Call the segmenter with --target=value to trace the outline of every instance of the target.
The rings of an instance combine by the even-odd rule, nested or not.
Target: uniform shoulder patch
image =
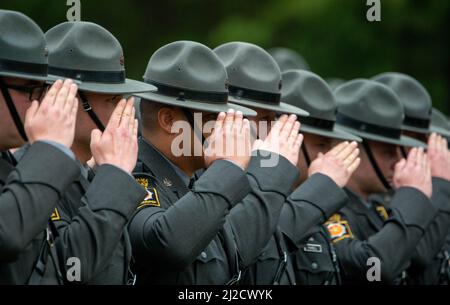
[[[134,174],[134,176],[136,180],[139,184],[145,188],[146,192],[146,196],[142,202],[138,205],[137,209],[141,209],[141,208],[149,206],[153,206],[160,207],[160,203],[157,190],[150,176],[145,174]]]
[[[330,235],[332,242],[335,243],[344,239],[349,238],[353,238],[353,234],[350,228],[348,221],[342,220],[341,221],[340,217],[338,221],[330,221],[325,224],[326,227]]]
[[[51,217],[50,217],[52,221],[57,221],[61,219],[60,214],[57,208],[56,207],[51,215]]]

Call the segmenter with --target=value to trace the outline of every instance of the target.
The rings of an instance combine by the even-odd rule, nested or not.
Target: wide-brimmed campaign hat
[[[40,81],[46,81],[47,77],[48,59],[48,53],[44,33],[36,23],[24,14],[18,12],[6,10],[0,10],[0,76],[21,78]]]
[[[298,53],[293,50],[287,48],[281,47],[276,47],[267,50],[269,54],[271,54],[274,59],[277,63],[279,67],[282,72],[289,70],[297,69],[306,70],[310,70],[309,66],[305,59]]]
[[[250,109],[234,104],[228,102],[228,78],[226,70],[220,59],[211,49],[204,45],[193,41],[178,41],[166,45],[157,50],[151,57],[144,75],[144,81],[157,87],[157,91],[145,93],[137,94],[141,99],[174,106],[213,113],[225,112],[229,109],[240,111],[246,116],[255,116],[256,112]]]
[[[54,81],[58,78],[70,78],[77,82],[79,90],[89,92],[123,95],[156,90],[155,86],[138,81],[126,78],[125,64],[123,51],[120,43],[108,30],[94,23],[81,21],[77,22],[67,22],[59,24],[48,31],[45,35],[47,40],[49,52],[49,73]]]
[[[433,108],[432,111],[430,130],[447,138],[450,138],[450,124],[444,114],[435,108]]]
[[[333,94],[327,83],[319,76],[311,72],[304,70],[287,70],[282,75],[283,81],[282,96],[281,100],[285,103],[304,109],[310,113],[310,116],[301,119],[301,124],[300,131],[317,135],[343,140],[362,142],[361,138],[343,130],[336,122],[336,117],[337,105]]]
[[[396,94],[387,86],[379,82],[363,79],[354,79],[336,88],[334,92],[338,107],[338,112],[335,120],[348,132],[355,134],[364,139],[382,142],[401,146],[420,147],[426,147],[425,144],[412,138],[402,135],[402,125],[404,118],[404,112],[402,104]]]
[[[373,77],[372,80],[385,84],[395,92],[404,108],[405,116],[402,128],[404,130],[425,134],[429,134],[431,131],[429,127],[431,119],[432,103],[431,98],[425,87],[422,85],[415,79],[408,75],[394,72],[390,72],[386,73],[383,73]]]
[[[280,69],[275,61],[270,54],[263,49],[256,45],[242,42],[230,42],[213,49],[222,61],[226,68],[228,74],[229,80],[230,101],[245,106],[252,108],[259,108],[274,111],[278,113],[293,114],[301,116],[307,116],[308,112],[294,106],[281,102],[281,94],[282,82]]]

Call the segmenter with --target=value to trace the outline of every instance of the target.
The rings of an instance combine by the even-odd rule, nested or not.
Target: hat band
[[[405,125],[413,127],[420,128],[428,129],[430,125],[430,120],[426,119],[417,118],[409,116],[405,116],[403,123]]]
[[[228,101],[228,92],[207,92],[181,88],[160,83],[148,79],[144,79],[145,82],[150,84],[156,86],[158,90],[154,93],[174,97],[181,101],[190,100],[202,101],[210,103],[222,104],[226,104]]]
[[[0,71],[5,72],[23,73],[28,74],[32,74],[38,76],[47,77],[47,73],[48,65],[46,64],[42,64],[23,62],[11,60],[4,59],[0,59]]]
[[[125,83],[126,76],[125,75],[125,71],[92,71],[71,69],[67,69],[49,66],[48,74],[49,74],[80,81],[85,82],[91,82],[111,84],[120,84]]]
[[[280,104],[281,98],[281,94],[265,92],[230,85],[229,88],[230,95],[236,98],[241,99],[245,99],[254,100],[262,103],[276,105]]]
[[[341,113],[336,114],[336,122],[342,125],[359,131],[366,132],[372,134],[383,136],[397,140],[400,139],[402,131],[399,129],[384,126],[363,122],[359,120],[352,118]]]
[[[305,125],[328,131],[333,131],[334,125],[335,125],[335,121],[328,120],[311,117],[305,117],[301,119],[301,124],[304,125]]]

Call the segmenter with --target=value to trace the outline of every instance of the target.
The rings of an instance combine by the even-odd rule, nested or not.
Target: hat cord
[[[85,94],[84,93],[79,91],[78,93],[82,101],[82,105],[84,110],[90,117],[94,123],[101,132],[104,132],[105,128],[103,124],[98,117],[94,111],[89,103],[87,98]]]
[[[186,108],[181,108],[189,124],[194,131],[194,133],[199,140],[201,140],[201,141],[202,146],[205,142],[206,144],[206,140],[201,131],[195,124],[194,118],[192,113]]]
[[[306,144],[304,141],[301,146],[302,151],[307,165],[309,167],[311,163],[311,160],[307,149]]]
[[[18,131],[22,138],[25,142],[28,142],[28,138],[25,132],[24,126],[22,121],[18,113],[12,98],[6,85],[2,78],[0,78],[0,89],[1,91],[12,118]]]
[[[405,149],[402,145],[402,147],[400,147],[400,149],[402,156],[406,159],[407,158],[407,154]]]
[[[392,188],[385,177],[380,168],[374,157],[373,153],[367,140],[363,139],[363,140],[362,144],[365,150],[371,164],[378,178],[383,185],[388,191],[392,189]]]

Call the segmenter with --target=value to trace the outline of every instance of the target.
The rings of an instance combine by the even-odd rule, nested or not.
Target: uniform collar
[[[138,142],[139,148],[138,154],[138,158],[149,170],[155,179],[173,191],[177,192],[179,196],[182,196],[188,192],[189,190],[186,184],[180,176],[176,171],[174,167],[169,160],[150,143],[146,141],[141,137]]]
[[[346,187],[344,189],[347,194],[349,198],[349,202],[347,206],[356,212],[360,214],[366,214],[367,210],[371,208],[371,204],[362,198],[362,197]]]
[[[374,205],[371,201],[366,201],[360,196],[347,188],[344,188],[349,198],[349,201],[347,207],[349,208],[357,214],[364,216],[366,218],[376,231],[380,230],[383,225],[383,221],[381,218]]]

